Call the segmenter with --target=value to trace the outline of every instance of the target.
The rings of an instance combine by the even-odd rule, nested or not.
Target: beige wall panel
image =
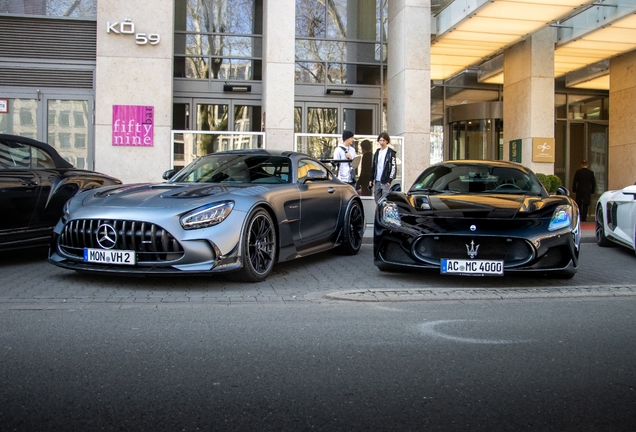
[[[522,138],[522,163],[536,172],[548,174],[554,174],[554,164],[532,162],[533,138],[554,138],[554,43],[556,35],[555,30],[550,27],[535,34],[530,38],[515,45],[504,52],[504,99],[503,103],[505,127],[504,132],[504,159],[509,160],[509,141]]]
[[[633,104],[636,99],[636,69],[634,65],[636,61],[636,51],[612,59],[610,65],[610,107],[608,177],[608,189],[619,189],[636,182],[636,111]]]
[[[136,3],[125,0],[98,1],[97,31],[98,37],[97,50],[98,56],[130,57],[145,58],[155,58],[160,57],[172,59],[173,49],[172,41],[173,37],[172,31],[173,27],[174,1],[164,0],[154,0]],[[109,23],[116,29],[120,29],[120,25],[128,19],[134,26],[134,34],[159,34],[160,42],[155,45],[137,45],[135,41],[135,35],[125,34],[118,34],[112,31],[107,33]],[[130,25],[124,27],[130,30]]]
[[[636,64],[636,51],[633,51],[614,58],[610,60],[610,93],[619,92],[624,90],[633,88],[636,84],[636,67],[633,66]]]
[[[293,150],[295,146],[293,141],[294,127],[294,85],[295,15],[295,3],[291,0],[266,0],[264,4],[264,26],[265,32],[263,41],[264,45],[263,72],[263,111],[265,119],[264,125],[266,134],[266,148]]]
[[[389,22],[388,31],[389,47],[388,51],[392,54],[388,58],[388,63],[387,80],[392,80],[396,75],[401,73],[405,69],[406,47],[407,32],[405,28],[405,13],[403,7],[399,9],[396,3],[394,6],[393,2],[389,2]],[[395,2],[399,4],[404,2]]]
[[[506,122],[504,130],[504,138],[506,142],[516,139],[524,138],[529,136],[530,125],[531,100],[527,95],[527,89],[529,86],[529,78],[524,81],[509,85],[506,85],[504,91],[505,97],[503,101],[504,117]]]
[[[405,144],[405,156],[406,164],[403,169],[404,174],[405,184],[401,186],[403,191],[408,190],[422,171],[430,165],[430,133],[407,133],[403,135]],[[401,161],[404,165],[405,161]]]
[[[107,171],[127,183],[135,182],[160,181],[162,172],[171,167],[172,86],[173,22],[174,5],[172,0],[153,0],[145,2],[131,2],[127,0],[98,1],[97,25],[96,98],[95,152],[96,168]],[[112,114],[114,105],[138,105],[154,107],[154,145],[150,147],[112,146]],[[132,31],[136,34],[125,34],[107,33],[108,23],[124,22],[127,18],[134,26],[124,26],[125,31]],[[140,45],[135,42],[140,33],[160,35],[159,43]],[[116,28],[122,29],[120,24]]]
[[[404,166],[405,185],[402,185],[403,189],[409,188],[419,173],[430,165],[430,0],[399,0],[389,2],[389,49],[390,55],[388,61],[388,108],[387,118],[390,135],[404,137],[404,157],[407,162]]]
[[[95,126],[96,144],[96,170],[108,173],[120,179],[125,183],[150,182],[162,182],[162,173],[172,167],[170,158],[171,154],[170,139],[171,127],[162,127],[155,125],[154,132],[154,146],[150,147],[120,146],[112,146],[111,133],[111,125],[97,125]],[[169,137],[166,139],[158,139],[158,137]]]
[[[387,100],[388,107],[387,116],[387,121],[389,129],[389,134],[394,135],[402,135],[406,129],[406,114],[405,116],[406,99],[407,95],[405,90],[406,84],[406,70],[402,70],[398,73],[393,75],[388,79]]]
[[[295,151],[294,133],[293,130],[285,129],[272,129],[267,131],[267,138],[266,147],[269,149]]]
[[[609,143],[610,147],[614,146],[619,146],[636,142],[636,116],[634,108],[634,102],[636,99],[636,86],[631,89],[610,93],[610,112]]]
[[[609,149],[608,190],[621,189],[626,186],[636,184],[636,175],[634,167],[636,167],[636,142],[631,144],[616,146],[611,146]]]

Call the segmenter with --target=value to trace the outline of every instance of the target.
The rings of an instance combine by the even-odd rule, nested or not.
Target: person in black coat
[[[369,179],[371,175],[372,162],[373,156],[373,149],[371,141],[364,139],[360,145],[362,154],[361,161],[359,166],[360,170],[356,186],[359,195],[364,196],[371,196],[371,191],[367,187],[367,179]]]
[[[588,167],[588,162],[584,159],[581,163],[581,168],[575,172],[573,182],[572,191],[577,195],[575,200],[579,208],[580,212],[581,221],[586,222],[588,210],[592,194],[595,193],[596,185],[594,174]]]

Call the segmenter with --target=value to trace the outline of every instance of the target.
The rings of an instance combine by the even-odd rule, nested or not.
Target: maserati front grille
[[[471,259],[470,252],[475,252],[474,259],[503,261],[506,267],[512,267],[521,265],[531,261],[534,257],[533,247],[525,239],[502,237],[492,237],[440,235],[430,235],[419,238],[413,245],[413,253],[420,260],[433,264],[439,264],[442,259]]]
[[[139,221],[113,220],[87,219],[83,220],[73,220],[64,227],[59,240],[59,248],[67,255],[82,259],[84,255],[84,248],[123,250],[132,250],[136,252],[137,262],[141,264],[146,263],[173,261],[182,257],[184,252],[182,246],[169,232],[158,225],[152,223]],[[113,234],[107,237],[110,243],[104,247],[104,241],[106,230]]]

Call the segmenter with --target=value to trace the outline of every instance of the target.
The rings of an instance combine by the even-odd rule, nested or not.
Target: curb
[[[323,298],[329,300],[335,300],[365,302],[395,302],[418,301],[450,301],[473,300],[502,300],[548,298],[572,298],[617,297],[636,296],[636,285],[616,286],[608,286],[598,285],[594,286],[575,287],[577,286],[564,287],[520,288],[492,289],[488,288],[479,289],[446,288],[398,289],[376,289],[341,291],[325,294]]]

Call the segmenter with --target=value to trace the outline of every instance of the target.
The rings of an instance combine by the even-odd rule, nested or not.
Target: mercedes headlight
[[[401,227],[402,225],[397,205],[392,202],[385,201],[381,204],[380,213],[380,222],[384,225],[388,227]]]
[[[573,216],[572,206],[568,205],[560,205],[555,209],[550,222],[548,229],[550,231],[554,231],[566,228],[571,228],[572,224]]]
[[[71,199],[70,199],[65,202],[65,203],[62,210],[62,214],[61,218],[63,223],[66,223],[67,219],[68,220],[70,212],[70,203]]]
[[[234,206],[234,201],[225,201],[210,204],[196,209],[184,215],[180,219],[180,224],[186,230],[210,227],[220,223],[228,217]]]

